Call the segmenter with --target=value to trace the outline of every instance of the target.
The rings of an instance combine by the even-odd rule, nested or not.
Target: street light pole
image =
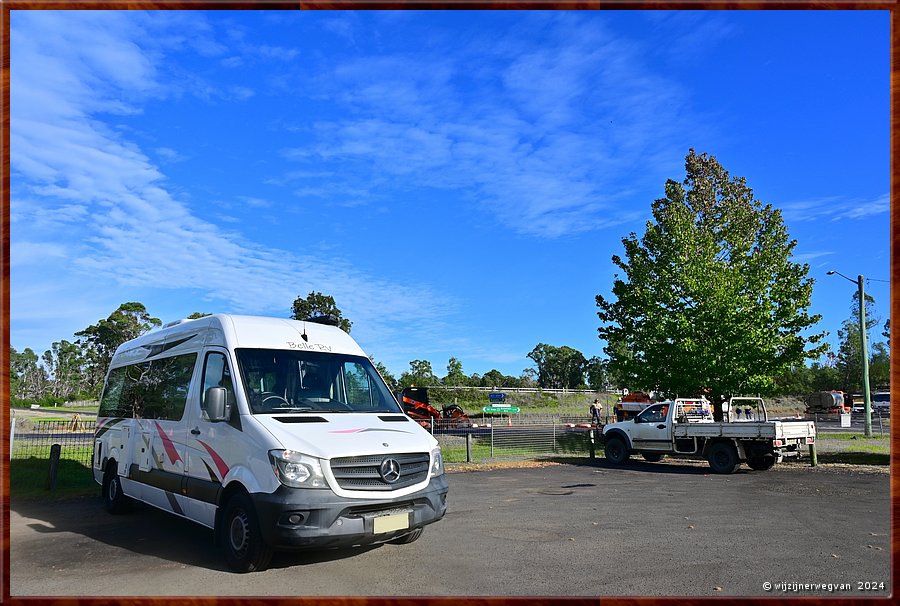
[[[865,306],[864,279],[862,275],[858,275],[860,336],[862,357],[863,387],[863,391],[865,406],[865,437],[872,437],[871,418],[871,396],[869,380],[869,362],[868,357]]]
[[[865,308],[864,275],[859,275],[855,281],[840,273],[833,270],[827,272],[827,276],[836,274],[846,279],[851,282],[855,282],[858,286],[859,308],[859,324],[862,364],[862,372],[864,405],[865,437],[872,437],[871,418],[871,414],[872,410],[869,377],[869,368]]]

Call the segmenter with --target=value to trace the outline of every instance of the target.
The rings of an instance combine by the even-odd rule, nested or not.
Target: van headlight
[[[280,482],[288,487],[321,489],[328,488],[322,469],[321,460],[295,451],[287,450],[270,450],[269,455],[274,471]]]
[[[430,476],[433,477],[443,475],[444,469],[442,454],[441,450],[439,447],[432,450],[431,455],[431,462],[432,460]]]

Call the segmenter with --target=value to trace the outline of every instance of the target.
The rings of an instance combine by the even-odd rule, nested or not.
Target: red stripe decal
[[[338,433],[342,434],[349,433],[355,433],[365,430],[362,428],[358,428],[357,429],[337,430],[333,430],[328,432],[331,433]]]
[[[222,479],[224,479],[229,470],[228,466],[220,456],[208,445],[201,440],[197,440],[207,451],[210,455],[219,472],[221,475]]]
[[[174,464],[181,459],[172,441],[164,431],[157,421],[155,425],[162,441],[166,452],[171,463]]]

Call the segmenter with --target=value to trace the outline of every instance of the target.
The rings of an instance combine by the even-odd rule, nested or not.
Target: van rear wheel
[[[103,478],[102,488],[104,503],[108,512],[114,515],[124,513],[130,510],[133,504],[133,500],[124,494],[118,474],[117,469],[117,465],[115,461],[110,461],[106,468]]]
[[[264,570],[269,564],[274,551],[263,539],[254,507],[248,496],[238,492],[227,501],[219,527],[220,543],[223,547],[226,561],[229,567],[234,571],[244,573]]]

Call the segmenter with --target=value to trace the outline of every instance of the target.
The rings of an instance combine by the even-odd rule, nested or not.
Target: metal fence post
[[[472,437],[470,432],[466,432],[466,459],[467,463],[472,463],[472,448],[471,450]]]
[[[14,449],[14,445],[16,424],[16,418],[14,415],[11,420],[10,437],[10,460],[12,460],[12,454]]]
[[[490,454],[491,458],[495,457],[494,456],[494,425],[495,424],[491,423],[490,432]]]

